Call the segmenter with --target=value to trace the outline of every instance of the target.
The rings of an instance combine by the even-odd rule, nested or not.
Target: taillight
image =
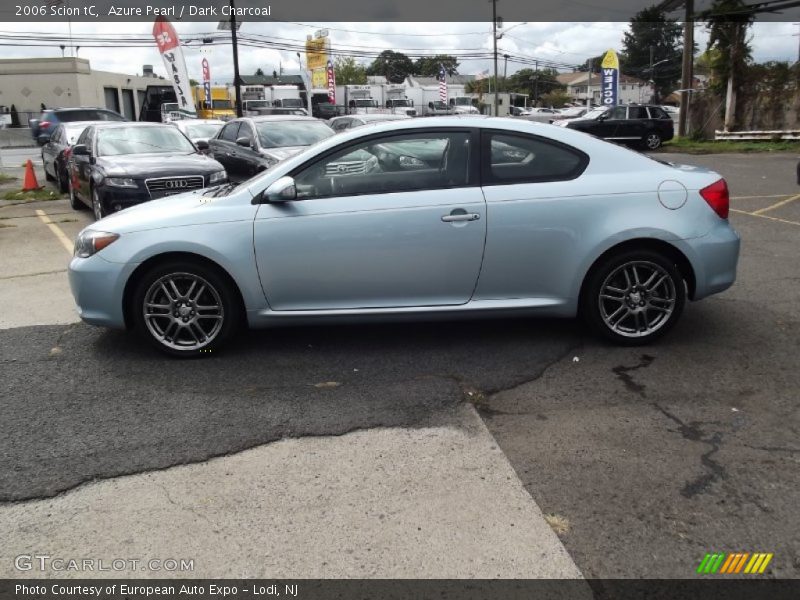
[[[63,152],[64,158],[68,160],[71,154],[72,147],[67,147]]]
[[[729,215],[729,192],[725,179],[720,179],[714,183],[700,190],[699,193],[720,218],[727,219]]]
[[[46,128],[50,126],[51,124],[51,122],[44,120],[39,123],[40,128]]]

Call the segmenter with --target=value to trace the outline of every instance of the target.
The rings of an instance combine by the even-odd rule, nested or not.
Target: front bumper
[[[121,329],[126,327],[123,306],[124,292],[126,283],[138,264],[128,263],[113,263],[105,260],[98,254],[85,258],[73,257],[68,268],[68,277],[72,294],[78,307],[78,314],[83,321],[93,325]]]

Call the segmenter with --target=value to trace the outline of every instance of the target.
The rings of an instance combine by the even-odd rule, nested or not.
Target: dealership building
[[[137,120],[147,86],[163,84],[164,79],[153,74],[152,67],[145,64],[142,75],[134,75],[92,70],[89,60],[76,57],[58,57],[50,58],[0,59],[0,105],[9,108],[13,105],[20,115],[20,121],[24,125],[28,118],[38,117],[42,104],[47,108],[88,106],[110,108],[133,120]]]

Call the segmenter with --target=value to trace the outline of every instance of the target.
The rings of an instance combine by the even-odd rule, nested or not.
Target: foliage
[[[601,64],[604,54],[602,54],[597,56],[588,58],[578,69],[580,71],[588,71],[597,72],[601,69]]]
[[[477,80],[468,81],[465,85],[465,91],[468,93],[486,94],[484,93],[494,92],[497,88],[497,83],[494,77],[492,76]]]
[[[507,80],[506,85],[501,88],[505,91],[510,91],[529,95],[532,103],[535,103],[544,94],[559,90],[565,89],[565,86],[558,82],[556,78],[558,72],[554,69],[544,69],[540,70],[526,69],[522,69],[511,75]]]
[[[682,27],[676,20],[668,19],[663,11],[656,6],[643,9],[630,20],[629,30],[624,33],[622,44],[623,48],[620,58],[622,72],[628,75],[654,81],[658,96],[664,97],[675,90],[680,79],[682,60]],[[651,65],[666,61],[651,70]]]
[[[365,67],[357,63],[354,58],[340,56],[335,59],[334,66],[335,77],[337,85],[362,85],[367,83],[367,71]]]
[[[10,117],[11,121],[10,128],[21,128],[18,111],[13,103],[10,108]]]
[[[193,88],[199,85],[199,83],[196,79],[190,78],[189,81],[189,86]]]
[[[570,96],[565,91],[558,89],[540,96],[540,101],[543,106],[555,108],[561,108],[571,101]]]
[[[384,76],[390,83],[402,83],[408,75],[413,74],[414,68],[414,63],[408,56],[402,53],[389,50],[383,50],[378,57],[366,68],[366,74],[372,76]]]
[[[710,9],[705,14],[706,21],[709,32],[708,49],[709,53],[709,63],[711,70],[711,88],[718,93],[725,93],[729,76],[733,72],[740,73],[751,60],[751,47],[749,43],[747,31],[754,18],[751,14],[736,13],[747,5],[741,0],[715,0]],[[741,82],[736,84],[738,93]]]
[[[259,67],[255,72],[254,75],[257,76],[263,76],[265,75],[263,69]]]
[[[448,75],[457,75],[459,63],[456,57],[449,55],[438,55],[431,57],[420,57],[414,64],[413,74],[424,77],[436,77],[439,73],[440,65],[444,67]]]

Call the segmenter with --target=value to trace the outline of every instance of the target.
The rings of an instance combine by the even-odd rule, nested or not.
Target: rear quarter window
[[[495,131],[484,131],[482,135],[482,181],[484,185],[497,185],[571,180],[578,177],[585,169],[589,161],[588,156],[579,150],[556,141],[534,136]]]

